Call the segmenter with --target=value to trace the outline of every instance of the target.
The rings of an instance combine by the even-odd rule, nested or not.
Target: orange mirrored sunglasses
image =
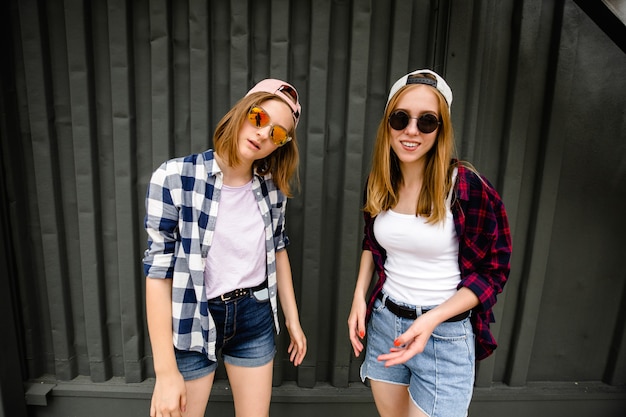
[[[282,146],[289,142],[292,138],[283,126],[271,124],[271,119],[268,113],[261,107],[257,105],[253,105],[249,110],[247,118],[250,123],[257,128],[263,128],[269,125],[271,128],[269,135],[273,143],[277,146]]]

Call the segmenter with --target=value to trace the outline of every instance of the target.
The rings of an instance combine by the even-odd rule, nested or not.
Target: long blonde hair
[[[237,166],[240,162],[237,155],[238,137],[241,126],[246,120],[248,112],[252,106],[270,99],[282,102],[282,100],[272,93],[258,92],[244,97],[237,102],[222,118],[217,125],[213,138],[214,148],[216,153],[227,160],[230,166]],[[270,174],[274,183],[287,197],[292,197],[292,187],[299,188],[299,178],[298,174],[299,154],[295,130],[289,133],[293,140],[278,148],[266,157],[253,163],[253,168],[256,173],[263,176]]]
[[[428,223],[438,223],[445,220],[446,212],[445,202],[447,194],[452,186],[452,167],[451,162],[455,155],[454,136],[448,104],[442,94],[436,88],[431,89],[438,96],[439,106],[439,112],[442,123],[439,128],[434,146],[425,156],[426,160],[423,183],[416,209],[416,215],[425,217]],[[388,122],[389,115],[394,111],[399,100],[407,91],[416,85],[408,85],[401,88],[389,102],[378,128],[372,161],[372,165],[367,184],[367,196],[364,210],[373,217],[384,211],[391,209],[398,203],[399,197],[398,190],[403,181],[398,158],[390,144],[391,137]]]

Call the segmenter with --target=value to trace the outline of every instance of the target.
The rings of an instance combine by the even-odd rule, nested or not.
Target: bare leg
[[[205,413],[206,408],[214,380],[215,372],[212,373],[204,377],[198,379],[187,381],[185,383],[187,394],[187,403],[186,412],[182,414],[185,417],[203,417]]]
[[[370,380],[372,391],[377,409],[381,417],[417,417],[425,416],[412,402],[409,395],[408,390],[406,386],[387,383],[379,381]],[[414,410],[422,414],[413,414]]]
[[[225,364],[233,394],[236,417],[268,417],[272,391],[272,383],[273,361],[260,367],[243,367],[230,364]]]
[[[414,404],[412,400],[409,399],[409,417],[429,417],[423,411]]]

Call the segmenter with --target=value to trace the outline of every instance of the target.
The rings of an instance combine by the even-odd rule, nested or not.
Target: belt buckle
[[[245,288],[238,288],[228,293],[222,294],[219,298],[224,302],[229,301],[243,296],[247,294],[248,290]]]

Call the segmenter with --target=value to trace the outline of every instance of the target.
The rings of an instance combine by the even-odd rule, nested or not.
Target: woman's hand
[[[278,290],[278,294],[285,319],[286,326],[290,336],[290,343],[288,349],[290,360],[295,366],[299,366],[302,362],[306,354],[307,348],[307,341],[301,326],[294,291],[290,264],[287,252],[286,250],[281,250],[276,253],[277,282]]]
[[[349,336],[355,356],[358,357],[363,350],[364,347],[362,341],[364,339],[366,332],[365,319],[367,306],[364,299],[356,296],[353,300],[352,307],[348,319]]]
[[[386,367],[404,363],[414,356],[423,352],[430,337],[437,326],[452,317],[472,309],[479,304],[479,299],[472,291],[467,288],[460,288],[453,296],[437,307],[419,316],[407,330],[394,341],[394,345],[388,354],[379,355],[378,360],[384,361]]]
[[[434,320],[427,313],[418,317],[408,329],[394,341],[394,347],[390,348],[390,353],[384,354],[378,356],[378,361],[384,361],[386,367],[392,366],[405,363],[414,356],[423,352],[428,341],[432,333],[439,323],[438,321]]]
[[[299,366],[302,362],[306,354],[307,350],[307,341],[304,333],[299,323],[296,325],[286,325],[290,336],[290,343],[288,348],[288,352],[290,356],[290,360],[295,366]]]
[[[364,348],[362,341],[366,333],[366,326],[365,319],[367,310],[366,297],[375,268],[372,253],[367,250],[363,250],[361,256],[358,275],[354,293],[352,307],[348,319],[349,337],[356,357],[358,357]]]
[[[147,277],[146,282],[146,305],[148,326],[152,348],[154,366],[156,378],[150,409],[150,417],[181,417],[186,408],[187,400],[185,382],[177,367],[172,340],[172,322],[171,307],[172,279],[155,279]]]
[[[180,372],[176,371],[163,375],[157,375],[154,389],[151,401],[150,412],[150,417],[181,417],[186,410],[187,399],[186,394],[185,382]]]

